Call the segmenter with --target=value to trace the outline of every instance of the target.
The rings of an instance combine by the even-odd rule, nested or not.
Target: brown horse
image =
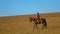
[[[42,29],[47,27],[47,24],[46,19],[42,18],[41,17],[38,23],[36,20],[36,18],[32,17],[30,17],[30,22],[34,22],[34,28],[32,29],[35,29],[35,26],[38,30],[38,24],[42,24],[41,23],[43,24]]]

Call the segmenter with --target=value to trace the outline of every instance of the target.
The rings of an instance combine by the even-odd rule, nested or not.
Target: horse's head
[[[34,21],[35,19],[36,18],[30,17],[30,22]]]

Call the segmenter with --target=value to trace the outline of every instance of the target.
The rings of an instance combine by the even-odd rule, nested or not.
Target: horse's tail
[[[42,19],[45,26],[47,26],[47,24],[46,19]]]
[[[45,19],[45,21],[47,27],[47,23]]]
[[[44,20],[45,24],[45,26],[47,26],[47,22],[45,18]]]

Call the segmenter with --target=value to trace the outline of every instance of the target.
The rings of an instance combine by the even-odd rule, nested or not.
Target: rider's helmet
[[[39,14],[38,11],[37,14]]]

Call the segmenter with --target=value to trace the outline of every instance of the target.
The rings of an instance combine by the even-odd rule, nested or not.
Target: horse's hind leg
[[[47,27],[47,23],[45,22],[44,27],[46,30]]]
[[[45,27],[42,21],[43,26],[42,24],[42,29]]]
[[[43,22],[42,29],[46,28],[46,26]]]
[[[47,25],[45,24],[43,24],[42,29],[45,28],[46,30]]]

